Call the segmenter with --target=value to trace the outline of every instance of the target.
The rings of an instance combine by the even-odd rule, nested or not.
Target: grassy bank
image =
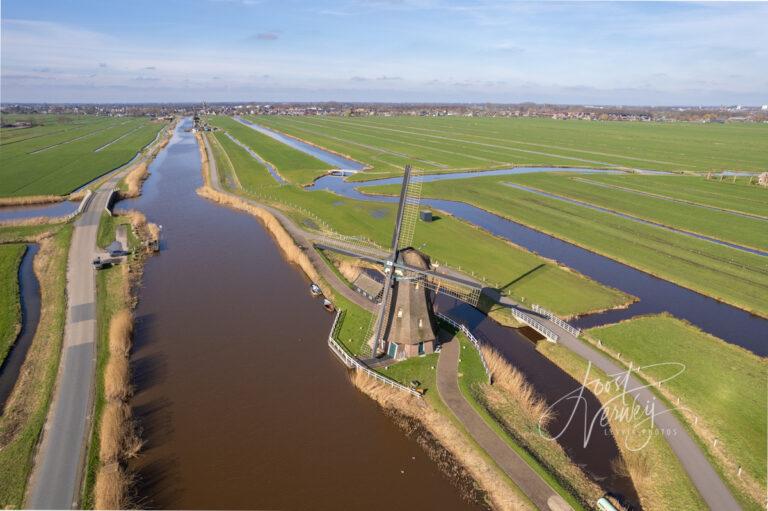
[[[448,215],[440,214],[440,218],[430,223],[419,223],[413,245],[421,248],[440,264],[473,272],[475,276],[519,301],[539,303],[564,317],[623,306],[632,299],[619,291],[605,287],[573,271],[536,255]],[[236,173],[244,193],[262,202],[282,208],[297,224],[309,229],[318,228],[321,221],[338,233],[368,237],[383,246],[388,246],[395,214],[394,204],[366,202],[343,198],[325,191],[310,192],[294,186],[278,186],[264,168],[259,165],[243,149],[216,133],[219,144],[214,144],[213,150],[222,171]],[[456,250],[456,239],[462,240],[468,250]]]
[[[21,244],[0,245],[0,287],[3,291],[0,295],[0,367],[5,359],[21,328],[21,313],[19,279],[19,267],[26,250],[26,246]]]
[[[433,197],[468,202],[499,215],[552,235],[683,286],[763,316],[768,316],[768,275],[765,271],[765,258],[632,221],[608,214],[509,187],[501,184],[507,177],[483,177],[477,179],[444,181],[424,184],[424,194]],[[397,188],[389,186],[367,189],[372,192],[395,193]]]
[[[133,323],[131,313],[135,305],[134,291],[140,280],[147,253],[144,241],[153,237],[152,224],[148,224],[141,213],[129,212],[124,215],[117,216],[103,215],[99,227],[97,244],[102,248],[113,241],[118,226],[126,224],[128,231],[128,243],[132,253],[124,263],[100,270],[96,275],[97,291],[97,322],[98,326],[96,383],[94,406],[94,417],[86,463],[86,469],[81,502],[83,508],[109,509],[122,508],[130,504],[130,486],[131,478],[125,467],[127,460],[137,454],[142,443],[135,429],[128,401],[132,392],[130,384],[129,359]]]
[[[766,428],[768,403],[766,381],[768,366],[765,360],[745,350],[709,335],[693,326],[668,315],[655,315],[636,318],[613,325],[590,329],[587,334],[601,341],[604,350],[614,355],[620,352],[622,361],[629,361],[642,368],[641,377],[651,383],[664,380],[663,386],[653,388],[674,407],[681,418],[693,430],[728,480],[742,493],[750,496],[754,504],[761,502],[766,490]],[[683,364],[675,367],[660,365],[665,363]]]
[[[33,341],[21,370],[18,383],[9,399],[4,413],[0,419],[0,507],[21,508],[28,478],[32,467],[35,448],[44,424],[58,367],[66,310],[66,273],[67,257],[72,231],[70,224],[56,226],[13,229],[10,233],[0,228],[0,235],[12,237],[20,241],[36,241],[40,243],[40,249],[34,261],[34,268],[40,282],[41,296],[41,316]]]
[[[313,142],[372,165],[373,172],[358,174],[355,179],[364,179],[384,173],[401,174],[404,163],[412,163],[429,172],[439,172],[448,169],[474,169],[516,165],[535,165],[604,167],[608,166],[673,171],[701,172],[734,169],[758,172],[768,167],[768,161],[762,147],[768,128],[762,125],[725,124],[606,122],[593,122],[531,118],[380,116],[363,118],[260,116],[253,119],[264,125]]]

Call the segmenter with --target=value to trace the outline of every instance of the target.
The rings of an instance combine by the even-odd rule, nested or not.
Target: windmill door
[[[388,347],[388,355],[394,359],[396,359],[397,351],[397,346],[395,343],[391,342]]]

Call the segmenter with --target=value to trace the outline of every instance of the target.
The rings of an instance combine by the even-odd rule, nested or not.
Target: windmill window
[[[398,308],[397,316],[398,318],[402,318],[403,312],[401,307],[399,310]]]
[[[422,328],[423,324],[423,320],[420,318],[419,317],[418,324],[418,328]]]
[[[418,290],[419,288],[419,283],[417,280],[415,283],[415,289]]]

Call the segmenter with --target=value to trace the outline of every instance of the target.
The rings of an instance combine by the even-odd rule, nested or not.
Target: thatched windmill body
[[[395,226],[389,255],[386,259],[374,254],[357,238],[325,239],[318,247],[383,265],[385,280],[380,301],[372,318],[367,337],[370,356],[377,357],[384,356],[399,359],[432,352],[435,345],[437,329],[433,310],[432,293],[442,293],[476,306],[482,289],[478,284],[446,273],[438,273],[433,270],[427,255],[411,247],[417,221],[421,190],[420,175],[410,167],[406,165],[399,200]]]

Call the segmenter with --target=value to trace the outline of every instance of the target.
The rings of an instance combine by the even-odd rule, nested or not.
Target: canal
[[[41,310],[41,302],[40,285],[34,270],[34,259],[40,249],[36,243],[28,245],[19,267],[18,276],[21,313],[21,329],[0,368],[0,415],[2,415],[6,403],[15,385],[32,342],[39,322]]]
[[[151,175],[140,198],[120,203],[118,209],[135,208],[163,227],[162,254],[147,261],[139,297],[132,365],[136,392],[132,404],[147,444],[134,463],[141,507],[170,508],[377,509],[408,508],[473,509],[462,497],[462,490],[446,478],[415,441],[408,438],[374,403],[350,385],[346,372],[326,347],[326,338],[333,319],[308,292],[308,283],[298,269],[285,262],[271,237],[254,218],[216,205],[196,196],[195,189],[202,185],[199,154],[194,136],[180,128],[167,148],[150,167]]]

